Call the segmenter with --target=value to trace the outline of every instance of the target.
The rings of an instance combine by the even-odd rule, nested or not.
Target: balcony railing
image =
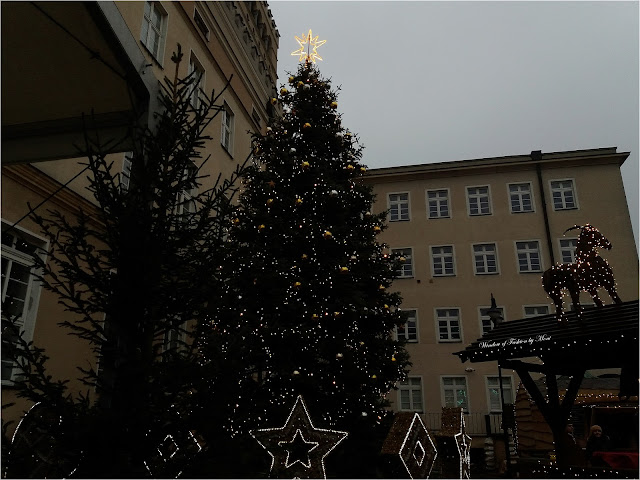
[[[501,423],[502,417],[501,413],[490,414],[480,413],[464,413],[465,427],[467,434],[472,435],[481,436],[493,434],[501,434],[502,430]],[[425,413],[421,414],[422,419],[429,432],[436,433],[441,429],[441,412]]]

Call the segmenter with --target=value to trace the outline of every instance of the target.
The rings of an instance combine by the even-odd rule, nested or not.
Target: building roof
[[[429,176],[440,173],[445,173],[449,175],[463,174],[470,169],[486,170],[490,172],[505,169],[521,168],[532,169],[537,163],[549,165],[555,164],[559,166],[583,166],[588,163],[617,163],[622,166],[630,152],[617,152],[617,147],[602,148],[545,153],[534,151],[529,154],[443,162],[369,169],[363,180],[377,181],[383,178],[393,179],[409,175],[413,176],[425,174]]]
[[[569,372],[576,366],[591,369],[620,367],[625,364],[638,363],[638,300],[584,310],[581,321],[577,319],[575,312],[567,312],[562,322],[557,321],[554,314],[503,322],[461,351],[453,353],[463,361],[480,362],[502,360],[511,360],[532,357],[539,357],[545,365],[553,365],[554,371],[559,373],[565,369]]]

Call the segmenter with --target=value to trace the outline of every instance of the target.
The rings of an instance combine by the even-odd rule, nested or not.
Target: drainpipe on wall
[[[548,213],[544,186],[542,176],[541,162],[542,158],[542,154],[540,150],[536,151],[532,151],[530,155],[533,161],[536,162],[536,169],[542,205],[543,216],[544,220],[547,243],[549,253],[551,262],[551,266],[555,264],[553,245],[551,237]]]

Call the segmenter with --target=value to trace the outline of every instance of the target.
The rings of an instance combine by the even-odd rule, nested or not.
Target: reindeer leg
[[[614,301],[614,302],[618,304],[622,303],[621,299],[618,295],[616,289],[615,284],[606,284],[605,287],[610,296]]]
[[[582,316],[582,308],[580,304],[580,290],[578,289],[571,289],[570,292],[571,297],[576,314],[577,318],[580,320]]]
[[[556,309],[556,317],[558,321],[562,321],[563,300],[562,296],[562,292],[554,292],[554,294],[550,295],[554,301],[554,302]]]
[[[604,304],[602,300],[600,298],[597,292],[597,289],[592,289],[594,290],[590,290],[589,292],[597,307],[602,307]]]

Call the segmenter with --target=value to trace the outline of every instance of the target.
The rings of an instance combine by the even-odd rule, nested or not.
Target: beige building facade
[[[160,83],[175,73],[171,57],[180,44],[184,56],[177,75],[183,77],[195,70],[200,78],[199,88],[208,95],[222,93],[217,103],[225,107],[205,131],[211,138],[201,156],[210,158],[202,172],[212,183],[221,172],[224,179],[251,154],[251,132],[264,132],[270,117],[274,114],[271,99],[276,96],[278,32],[267,2],[189,2],[140,1],[132,2],[3,2],[2,7],[3,73],[2,96],[3,101],[2,202],[2,300],[5,311],[21,315],[25,338],[46,349],[49,358],[49,370],[55,379],[71,379],[70,390],[76,392],[85,387],[73,380],[78,377],[77,366],[95,365],[96,359],[89,347],[57,324],[70,318],[51,293],[42,289],[33,278],[29,256],[33,248],[47,246],[34,223],[27,217],[28,203],[33,207],[43,203],[39,210],[56,209],[72,218],[80,207],[87,211],[95,208],[82,170],[83,158],[73,158],[72,143],[82,139],[82,116],[94,112],[94,126],[105,140],[120,134],[126,125],[127,114],[145,112],[140,121],[141,125],[152,125]],[[10,411],[3,411],[4,420],[16,419],[30,406],[13,395],[11,384],[16,371],[11,361],[2,356],[2,402],[18,402]],[[10,65],[12,59],[28,58],[32,64],[55,65],[42,71],[37,78],[23,77]],[[127,181],[128,161],[126,141],[110,155],[122,183]],[[43,54],[35,42],[25,41],[24,31],[35,31],[38,38],[47,38]],[[41,84],[50,82],[52,89],[36,89],[31,83],[36,80]],[[195,92],[190,100],[196,105],[201,94]]]
[[[388,211],[388,228],[381,236],[392,254],[400,255],[404,262],[393,285],[403,296],[402,309],[410,312],[409,322],[395,334],[406,340],[413,364],[407,381],[389,395],[394,410],[420,412],[431,431],[440,429],[440,407],[463,406],[468,432],[475,436],[474,446],[482,446],[482,437],[488,430],[498,434],[501,406],[497,362],[462,364],[455,353],[482,336],[492,325],[487,314],[493,295],[505,321],[554,313],[553,303],[541,286],[542,272],[555,264],[573,262],[579,230],[562,235],[569,226],[591,223],[612,242],[613,249],[600,253],[613,268],[620,297],[625,301],[638,299],[638,257],[619,167],[630,154],[617,152],[615,147],[589,150],[523,155],[375,169],[369,171],[364,181],[373,186],[376,197],[375,212]],[[514,371],[502,370],[505,403],[514,403],[519,380]],[[602,288],[600,294],[606,305],[613,302]],[[583,291],[582,302],[587,306],[593,300]]]

